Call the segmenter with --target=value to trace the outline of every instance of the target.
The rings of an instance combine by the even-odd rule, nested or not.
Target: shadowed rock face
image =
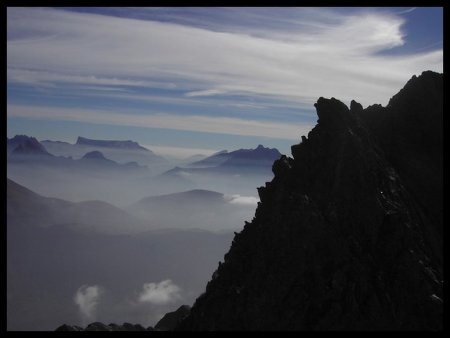
[[[154,329],[157,331],[172,331],[181,321],[187,317],[190,311],[190,307],[187,305],[182,305],[175,311],[167,313],[161,320],[159,320]]]
[[[372,106],[361,112],[361,116],[367,127],[382,149],[387,159],[401,177],[415,201],[421,206],[420,210],[429,221],[430,229],[424,230],[438,232],[435,255],[442,265],[443,201],[443,75],[428,71],[418,77],[414,76],[399,93],[392,98],[386,108],[378,106]]]
[[[319,118],[317,126],[299,144],[292,146],[293,159],[283,156],[273,164],[274,179],[258,190],[261,200],[252,223],[246,223],[242,232],[236,234],[231,248],[207,285],[206,292],[197,299],[188,317],[178,326],[177,330],[441,330],[443,325],[442,210],[442,75],[425,71],[420,77],[415,77],[392,99],[387,107],[373,106],[363,109],[361,105],[353,101],[350,110],[338,100],[320,98],[315,105]]]

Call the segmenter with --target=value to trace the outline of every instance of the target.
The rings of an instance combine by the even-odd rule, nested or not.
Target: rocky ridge
[[[177,326],[189,315],[191,307],[187,305],[182,305],[175,311],[167,313],[163,318],[161,318],[155,326],[155,330],[158,331],[172,331]]]
[[[122,325],[112,323],[108,325],[100,322],[94,322],[83,328],[76,325],[71,325],[63,324],[54,331],[154,331],[153,327],[144,328],[142,325],[138,324],[123,323]]]
[[[190,311],[190,306],[186,305],[181,305],[176,311],[170,312],[165,315],[158,321],[154,327],[150,326],[146,328],[139,324],[124,323],[120,325],[112,323],[107,325],[101,322],[94,322],[88,325],[84,328],[76,325],[71,325],[63,324],[54,331],[171,331],[185,318],[186,318]]]
[[[197,299],[188,317],[178,326],[176,330],[441,330],[443,326],[442,188],[443,184],[442,121],[443,75],[425,71],[421,76],[412,78],[400,92],[392,98],[387,106],[374,105],[365,109],[354,100],[349,107],[335,99],[320,98],[315,105],[319,119],[317,124],[299,144],[292,146],[292,158],[283,156],[273,164],[274,179],[258,190],[260,201],[254,219],[235,235],[231,248],[207,285],[206,292]]]

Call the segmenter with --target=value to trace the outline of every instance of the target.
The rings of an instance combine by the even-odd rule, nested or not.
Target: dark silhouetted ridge
[[[273,164],[274,179],[258,189],[260,200],[254,219],[235,235],[231,248],[207,285],[206,292],[197,299],[188,316],[177,326],[176,330],[441,330],[443,326],[442,209],[442,117],[443,75],[425,71],[421,76],[412,78],[400,92],[392,98],[387,107],[376,105],[364,108],[354,100],[349,107],[335,99],[319,98],[316,104],[318,123],[300,143],[292,146],[292,158],[283,156]]]
[[[190,311],[190,306],[186,305],[181,305],[176,311],[167,313],[162,319],[158,321],[154,328],[157,331],[172,331],[181,321],[187,317]]]
[[[72,325],[63,324],[54,331],[154,331],[153,327],[144,328],[142,325],[138,324],[123,323],[122,325],[112,323],[108,325],[100,322],[93,322],[83,329],[83,328],[75,325],[71,326]]]

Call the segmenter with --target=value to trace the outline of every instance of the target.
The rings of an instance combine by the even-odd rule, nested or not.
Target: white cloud
[[[211,88],[218,88],[229,93],[255,95],[276,95],[282,100],[296,99],[308,103],[314,103],[319,96],[336,97],[347,103],[353,98],[365,105],[376,103],[386,104],[389,98],[413,75],[428,69],[443,71],[443,49],[409,55],[395,56],[382,55],[378,52],[408,43],[401,29],[405,18],[380,12],[345,14],[327,9],[306,10],[310,16],[304,25],[297,24],[298,29],[254,36],[245,30],[221,31],[197,28],[172,23],[129,19],[51,9],[27,8],[8,8],[8,28],[7,57],[8,67],[16,69],[31,69],[40,71],[42,76],[48,75],[47,82],[52,82],[51,74],[67,74],[124,81],[161,79],[170,83],[190,83],[190,96],[214,94]],[[295,9],[294,13],[301,13],[302,9]]]
[[[232,204],[247,205],[252,206],[256,206],[259,201],[259,198],[252,196],[242,196],[237,194],[235,195],[227,196],[225,197],[231,205]]]
[[[101,288],[97,285],[92,286],[82,285],[77,291],[73,299],[76,305],[78,305],[83,325],[85,325],[90,321],[94,321],[96,313],[96,309],[101,293]]]
[[[147,113],[149,114],[126,113],[102,110],[60,107],[50,107],[32,106],[9,104],[7,108],[7,113],[9,117],[24,117],[32,119],[47,119],[73,121],[92,123],[128,126],[182,130],[210,133],[216,133],[233,135],[254,136],[292,140],[298,140],[301,135],[306,135],[313,126],[309,124],[299,125],[269,121],[251,120],[236,118],[202,116],[196,115],[180,115],[169,113]]]
[[[162,305],[166,304],[171,303],[180,299],[181,297],[180,293],[181,289],[169,279],[156,283],[146,283],[143,285],[143,289],[139,295],[138,300],[141,302],[147,302],[158,305]]]

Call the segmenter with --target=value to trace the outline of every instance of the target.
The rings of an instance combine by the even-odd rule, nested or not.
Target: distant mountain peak
[[[257,152],[274,152],[274,151],[280,154],[281,155],[277,149],[276,148],[272,148],[266,147],[261,144],[260,144],[255,148],[254,149],[250,148],[251,149],[242,148],[229,153],[230,154],[235,154],[240,152],[244,153],[244,152],[248,153]]]
[[[98,140],[90,139],[79,136],[76,143],[78,145],[83,145],[103,147],[112,148],[122,149],[147,151],[150,152],[150,150],[138,144],[137,142],[129,140],[122,141],[118,140]]]
[[[11,148],[11,155],[37,155],[52,156],[45,148],[36,138],[23,135],[17,135],[11,139],[7,140],[8,148]]]
[[[224,166],[249,166],[264,166],[268,165],[271,166],[274,161],[280,158],[281,154],[276,148],[267,148],[262,145],[258,145],[258,147],[254,149],[240,149],[230,153],[229,157],[226,161],[221,164]]]
[[[86,159],[99,159],[106,160],[106,159],[102,152],[98,151],[92,151],[87,153],[81,158]]]
[[[226,150],[216,153],[200,161],[192,163],[191,165],[196,166],[214,167],[221,166],[237,166],[248,165],[255,166],[261,165],[265,166],[268,162],[271,167],[273,162],[279,158],[282,154],[275,148],[267,148],[260,144],[254,149],[240,149],[230,152]]]
[[[24,135],[16,135],[12,138],[9,140],[22,141],[23,141],[27,139],[34,139],[34,137],[32,137],[22,134]]]

